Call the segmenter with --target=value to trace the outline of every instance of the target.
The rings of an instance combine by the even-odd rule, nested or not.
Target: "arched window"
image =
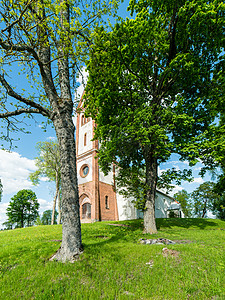
[[[82,219],[91,219],[91,204],[89,203],[84,203],[82,206]]]
[[[88,145],[87,144],[87,133],[85,133],[84,136],[84,146]]]
[[[105,196],[105,208],[108,209],[109,209],[109,201],[108,196]]]

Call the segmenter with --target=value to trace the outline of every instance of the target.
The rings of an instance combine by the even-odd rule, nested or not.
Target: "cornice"
[[[79,155],[77,155],[77,161],[80,159],[86,157],[84,156],[89,156],[90,155],[94,153],[92,152],[96,152],[99,150],[97,149],[92,149],[90,150],[89,150]]]

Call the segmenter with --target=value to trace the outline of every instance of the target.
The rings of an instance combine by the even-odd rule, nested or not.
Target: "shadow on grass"
[[[156,219],[157,229],[159,230],[162,228],[171,228],[175,226],[176,227],[186,228],[187,229],[192,227],[194,228],[205,229],[207,226],[210,230],[210,227],[214,228],[218,227],[218,223],[217,225],[216,222],[209,219],[195,218],[167,218],[165,219]]]
[[[97,228],[90,233],[90,231],[86,230],[83,231],[83,244],[86,249],[94,246],[98,247],[99,246],[103,246],[108,244],[122,242],[120,243],[127,242],[132,242],[136,243],[138,239],[142,234],[143,226],[143,220],[131,220],[133,221],[113,222],[115,221],[105,223],[103,228]],[[85,240],[88,241],[86,244]]]
[[[95,249],[100,246],[108,246],[114,243],[123,243],[125,242],[138,243],[138,241],[143,235],[143,220],[139,219],[139,220],[120,221],[113,222],[115,221],[105,223],[104,226],[104,233],[99,227],[99,231],[96,227],[95,231],[87,235],[84,239],[84,246],[86,249],[90,249],[94,246]],[[176,230],[176,227],[187,229],[199,229],[203,230],[207,228],[209,230],[213,229],[218,229],[219,225],[218,225],[216,220],[196,218],[183,219],[177,218],[166,218],[164,219],[156,219],[157,229],[159,230],[156,236],[158,236],[163,233],[161,230],[166,229],[172,229]],[[89,242],[85,244],[85,238]],[[152,239],[153,237],[156,235],[152,235]]]

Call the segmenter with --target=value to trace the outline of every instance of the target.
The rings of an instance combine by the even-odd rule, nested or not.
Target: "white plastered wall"
[[[166,218],[167,216],[167,207],[169,207],[171,203],[172,200],[164,194],[163,194],[156,192],[155,210],[155,217],[158,218]]]
[[[135,208],[134,199],[132,198],[127,199],[122,195],[121,195],[117,192],[116,196],[117,198],[117,204],[118,210],[119,220],[126,220],[139,218],[143,218],[143,212]],[[167,218],[167,207],[169,207],[171,203],[172,199],[166,195],[156,192],[155,211],[155,217],[158,218]]]
[[[116,194],[118,211],[119,220],[127,220],[136,219],[137,217],[137,210],[134,206],[134,203],[132,203],[132,198],[127,199],[122,195],[117,192]]]
[[[99,181],[102,182],[113,185],[113,166],[112,166],[110,171],[109,171],[108,175],[105,176],[103,172],[100,170],[99,171]]]
[[[79,160],[77,163],[77,167],[78,181],[78,185],[80,184],[84,184],[84,183],[92,181],[92,157],[91,155],[87,157],[84,158],[86,159]],[[85,177],[81,177],[80,175],[80,171],[82,166],[84,165],[87,164],[89,168],[89,172],[87,176]]]
[[[92,149],[93,147],[93,142],[91,141],[93,137],[92,126],[92,121],[90,121],[85,124],[81,126],[81,120],[82,118],[80,116],[79,132],[78,149],[78,155],[80,155]],[[84,144],[84,137],[86,133],[86,147]]]

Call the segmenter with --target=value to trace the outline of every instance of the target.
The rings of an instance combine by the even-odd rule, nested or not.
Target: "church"
[[[106,177],[100,169],[96,158],[99,147],[99,142],[96,140],[92,141],[94,134],[95,121],[90,118],[85,118],[84,113],[83,102],[81,98],[77,108],[76,123],[76,138],[77,160],[77,167],[80,210],[81,222],[90,222],[108,220],[127,220],[141,218],[143,217],[143,213],[134,207],[133,199],[128,199],[121,195],[117,190],[115,180],[115,166],[112,166],[111,171]],[[155,214],[156,218],[168,218],[171,211],[175,211],[178,217],[184,217],[179,204],[170,196],[158,190],[156,193]]]

